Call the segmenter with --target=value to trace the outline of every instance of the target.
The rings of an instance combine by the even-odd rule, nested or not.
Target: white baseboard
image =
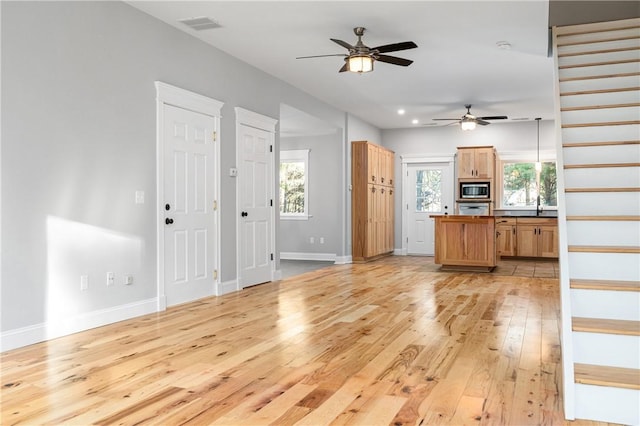
[[[68,335],[144,315],[158,311],[158,298],[153,298],[127,304],[81,314],[72,317],[6,331],[0,334],[0,352],[17,348]]]
[[[335,260],[335,264],[349,264],[353,263],[352,260],[352,256],[350,255],[348,256],[336,256]]]
[[[278,281],[282,279],[282,270],[278,269],[278,270],[273,271],[272,276],[272,281]]]
[[[402,248],[400,249],[394,249],[393,255],[400,256],[407,256],[407,249]]]
[[[324,261],[336,261],[336,255],[332,253],[312,253],[290,252],[280,252],[280,259],[287,260],[301,260]]]
[[[221,296],[230,293],[235,292],[240,290],[238,287],[238,281],[236,280],[232,280],[228,281],[219,283],[217,289],[216,296]]]

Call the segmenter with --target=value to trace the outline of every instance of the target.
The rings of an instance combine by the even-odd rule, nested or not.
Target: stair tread
[[[581,95],[598,94],[611,93],[631,91],[636,91],[640,90],[640,87],[626,87],[622,88],[597,89],[577,91],[565,92],[561,92],[559,96],[568,96]]]
[[[636,369],[616,367],[592,365],[576,363],[574,366],[574,376],[577,383],[593,385],[618,387],[623,388],[640,390],[640,370]]]
[[[577,64],[570,64],[562,65],[558,67],[561,70],[566,69],[586,67],[606,66],[609,65],[616,65],[629,63],[640,62],[640,59],[632,58],[634,59],[616,60],[609,61],[593,62]]]
[[[595,75],[583,76],[569,77],[559,78],[559,82],[579,81],[586,80],[603,79],[614,78],[625,77],[636,76],[640,75],[640,73],[636,72],[631,72],[627,73],[621,73],[609,74]]]
[[[588,168],[604,168],[627,167],[639,167],[640,163],[594,163],[592,164],[572,164],[563,166],[565,169]]]
[[[573,289],[604,290],[611,291],[631,291],[640,292],[640,281],[614,280],[581,279],[570,279],[570,287]]]
[[[562,124],[562,129],[569,128],[589,127],[606,126],[630,125],[640,124],[640,120],[629,120],[627,121],[619,121],[597,122],[578,123],[570,124]]]
[[[572,327],[573,331],[577,331],[597,333],[615,334],[622,335],[640,336],[640,321],[593,318],[577,317],[572,317]]]
[[[567,247],[569,252],[577,252],[600,253],[640,253],[640,246],[599,246],[593,245],[587,246],[571,245]]]
[[[557,44],[558,47],[575,46],[585,44],[591,44],[618,41],[633,40],[639,37],[635,35],[627,35],[629,36],[624,36],[601,38],[593,39],[576,41],[568,42],[563,43],[559,41]]]
[[[589,50],[577,52],[564,53],[558,54],[558,58],[572,57],[576,56],[589,55],[599,54],[614,53],[629,51],[636,50],[640,49],[640,47],[634,46],[629,47],[615,48],[609,49]]]
[[[576,221],[640,221],[640,215],[607,215],[597,216],[567,216],[566,219]]]
[[[563,148],[576,148],[589,147],[608,146],[631,145],[635,145],[640,144],[640,140],[626,140],[624,141],[610,141],[588,142],[581,142],[563,143]]]
[[[586,110],[605,109],[621,108],[632,107],[636,107],[640,106],[640,103],[624,103],[620,104],[616,104],[594,105],[581,106],[571,107],[565,107],[561,108],[561,112],[580,111]]]

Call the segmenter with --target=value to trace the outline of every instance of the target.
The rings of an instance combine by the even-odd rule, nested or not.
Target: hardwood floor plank
[[[524,276],[451,272],[440,272],[432,258],[391,256],[367,264],[337,265],[219,297],[207,298],[156,313],[1,354],[2,379],[0,383],[2,424],[136,424],[171,425],[236,424],[318,425],[339,424],[563,424],[561,385],[557,262],[509,262],[507,270]],[[571,425],[584,426],[593,422],[574,421]],[[555,278],[533,278],[534,274],[551,275]]]

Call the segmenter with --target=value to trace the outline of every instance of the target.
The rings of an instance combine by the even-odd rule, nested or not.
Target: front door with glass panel
[[[454,214],[453,199],[452,169],[451,163],[422,163],[418,164],[408,164],[407,169],[407,182],[408,186],[407,201],[408,220],[407,233],[407,254],[412,255],[428,255],[433,256],[435,252],[435,222],[429,215],[435,215]]]

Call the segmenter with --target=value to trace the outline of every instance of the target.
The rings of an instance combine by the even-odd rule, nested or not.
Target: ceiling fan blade
[[[508,117],[506,116],[487,116],[483,117],[479,117],[480,119],[485,120],[497,120],[508,119]]]
[[[434,118],[431,120],[440,121],[460,121],[460,119],[458,118],[447,119],[443,118]]]
[[[346,63],[340,68],[339,72],[341,73],[342,72],[346,72],[348,69],[348,64]]]
[[[478,117],[475,121],[477,124],[482,125],[486,125],[490,124],[490,123],[481,119],[478,119]]]
[[[388,63],[396,65],[404,66],[408,66],[414,62],[411,60],[406,59],[392,56],[384,55],[374,55],[375,59],[381,62]]]
[[[355,50],[355,47],[344,41],[337,39],[335,39],[331,38],[330,40],[349,50]]]
[[[380,53],[385,53],[404,50],[410,49],[419,47],[415,43],[411,41],[406,41],[408,42],[403,42],[384,45],[373,48],[371,49],[377,51]]]
[[[345,54],[328,54],[326,55],[316,55],[310,56],[296,57],[296,59],[319,58],[320,57],[332,57],[339,56],[344,57],[349,55]]]

